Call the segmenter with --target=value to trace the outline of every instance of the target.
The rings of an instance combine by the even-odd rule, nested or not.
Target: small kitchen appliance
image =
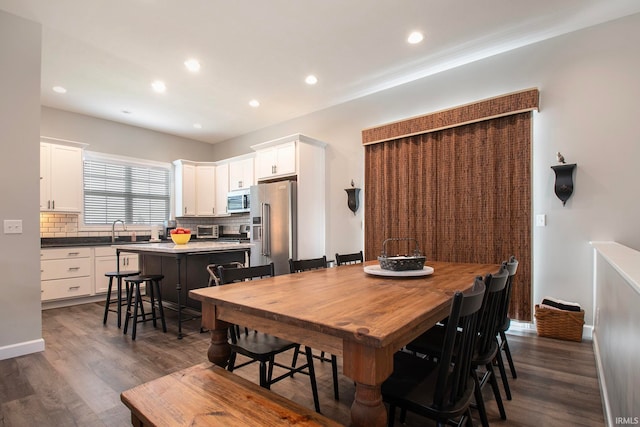
[[[219,238],[219,225],[196,225],[196,239],[215,239]]]
[[[251,190],[247,189],[233,191],[228,193],[227,198],[227,213],[237,213],[250,212],[250,191]]]

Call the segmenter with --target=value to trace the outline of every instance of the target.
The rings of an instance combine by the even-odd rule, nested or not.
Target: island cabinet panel
[[[161,284],[162,300],[169,306],[178,304],[177,284],[180,283],[180,305],[199,310],[201,307],[200,302],[187,297],[188,290],[207,287],[209,282],[209,274],[206,268],[208,264],[224,264],[232,262],[238,262],[245,263],[245,251],[229,251],[224,252],[197,254],[190,254],[179,259],[180,277],[178,277],[178,259],[175,257],[147,254],[140,255],[141,268],[144,274],[161,274],[165,276]]]

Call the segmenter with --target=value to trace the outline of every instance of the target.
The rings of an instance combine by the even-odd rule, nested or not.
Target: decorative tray
[[[372,275],[392,277],[415,277],[431,275],[434,271],[433,267],[428,266],[424,266],[421,270],[409,270],[397,271],[382,269],[380,265],[369,265],[364,267],[364,272]]]

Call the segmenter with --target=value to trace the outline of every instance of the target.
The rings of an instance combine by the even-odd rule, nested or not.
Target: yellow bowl
[[[179,245],[183,245],[189,242],[190,238],[191,238],[191,234],[171,234],[171,238],[175,244]]]

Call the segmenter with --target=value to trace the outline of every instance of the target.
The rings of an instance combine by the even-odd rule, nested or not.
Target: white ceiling
[[[49,106],[207,142],[214,143],[501,52],[640,11],[639,0],[244,0],[0,0],[0,9],[42,24],[42,105]],[[182,62],[191,56],[199,59],[203,67],[197,75],[187,72]],[[409,45],[405,39],[413,29],[424,32],[426,38],[420,45]],[[149,84],[159,78],[168,86],[165,94],[154,93]],[[307,74],[315,74],[320,81],[313,87],[303,83]],[[57,84],[69,90],[64,96],[51,91]],[[254,98],[261,102],[260,108],[252,108],[247,103]],[[193,123],[202,123],[202,129],[194,129]]]

